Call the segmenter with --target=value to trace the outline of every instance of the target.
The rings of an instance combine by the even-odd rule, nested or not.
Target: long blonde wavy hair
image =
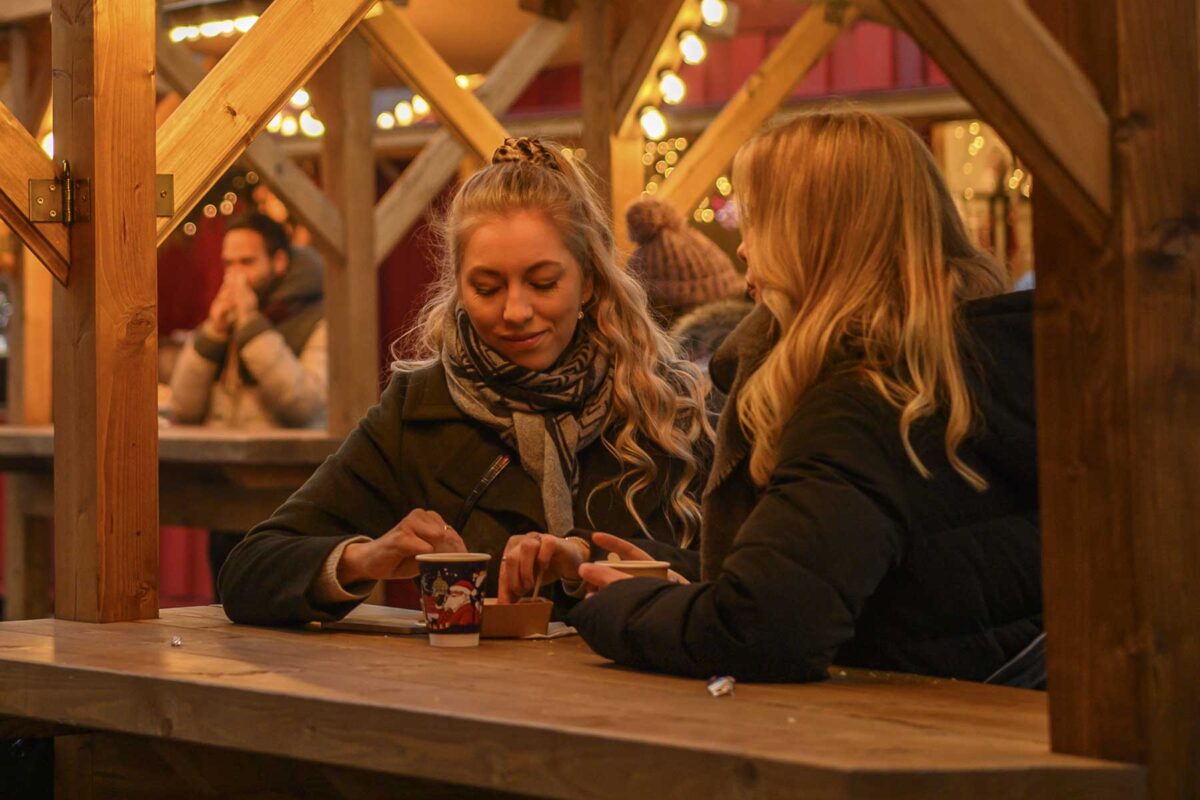
[[[690,489],[714,434],[705,414],[705,384],[698,369],[680,356],[678,347],[650,316],[647,295],[639,282],[619,266],[610,219],[582,167],[551,142],[534,142],[538,160],[505,161],[488,165],[466,180],[432,226],[439,250],[439,269],[414,328],[393,346],[393,370],[416,369],[439,359],[446,318],[455,313],[459,300],[458,278],[464,246],[480,224],[524,211],[539,211],[553,224],[593,287],[593,296],[583,309],[594,324],[588,327],[598,351],[608,358],[613,388],[613,404],[603,441],[622,465],[622,474],[600,486],[624,485],[624,504],[645,535],[652,535],[633,502],[638,495],[662,479],[650,451],[654,449],[684,465],[670,491],[667,520],[678,541],[686,546],[699,530],[700,506]]]
[[[751,264],[762,300],[780,325],[781,339],[746,384],[737,402],[738,417],[753,445],[749,469],[755,482],[764,486],[777,463],[779,435],[802,394],[833,366],[856,371],[900,412],[900,435],[909,458],[922,477],[930,474],[910,443],[913,424],[940,411],[946,412],[945,451],[953,468],[976,489],[986,489],[986,481],[957,455],[959,446],[970,432],[976,413],[966,382],[958,338],[962,301],[999,293],[1006,284],[1004,267],[972,245],[930,153],[914,131],[895,119],[859,110],[836,110],[807,114],[750,139],[737,154],[732,173]]]

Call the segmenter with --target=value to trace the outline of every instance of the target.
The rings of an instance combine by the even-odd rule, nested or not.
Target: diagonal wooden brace
[[[29,197],[29,180],[57,179],[56,168],[33,137],[7,107],[0,103],[0,151],[5,155],[0,160],[0,217],[39,259],[62,285],[66,285],[69,272],[69,245],[67,227],[60,223],[32,223],[27,212]]]
[[[1029,165],[1036,178],[1053,192],[1095,241],[1103,241],[1111,218],[1111,137],[1109,120],[1090,81],[1022,0],[993,0],[983,3],[962,3],[957,0],[882,0],[886,6],[926,52],[930,54],[982,116]]]
[[[344,226],[340,212],[329,200],[325,194],[292,160],[272,138],[260,134],[245,148],[244,159],[262,176],[263,180],[284,203],[295,217],[306,226],[320,245],[339,256],[343,255]],[[181,45],[173,44],[161,30],[157,35],[156,55],[158,76],[183,96],[189,95],[202,82],[206,73]]]
[[[304,82],[367,13],[376,0],[323,0],[319,5],[309,0],[275,0],[263,13],[256,24],[242,37],[176,110],[158,132],[157,151],[158,172],[175,175],[176,214],[158,223],[158,243],[162,242],[244,150],[282,104]]]
[[[452,70],[406,16],[385,2],[379,14],[365,21],[362,31],[379,56],[408,86],[428,100],[442,122],[476,155],[487,160],[508,135],[507,131],[471,92],[458,86]]]

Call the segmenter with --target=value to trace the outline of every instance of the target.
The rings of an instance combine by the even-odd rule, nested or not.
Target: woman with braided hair
[[[713,433],[705,415],[702,379],[652,319],[643,287],[618,266],[609,218],[582,170],[553,144],[523,138],[506,140],[489,165],[463,183],[436,226],[441,254],[440,271],[416,326],[396,347],[392,380],[381,398],[338,450],[271,518],[257,526],[231,554],[219,578],[226,611],[235,622],[270,624],[341,618],[366,597],[376,580],[412,576],[417,553],[472,550],[502,556],[499,570],[494,560],[487,588],[509,601],[548,585],[564,603],[578,580],[578,567],[592,557],[591,531],[605,531],[638,540],[638,546],[608,536],[600,541],[624,554],[669,553],[680,572],[696,574],[699,559],[689,547],[700,525],[697,489]]]

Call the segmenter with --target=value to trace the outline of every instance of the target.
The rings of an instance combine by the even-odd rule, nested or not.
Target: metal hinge
[[[57,179],[30,179],[28,216],[31,222],[57,222],[69,225],[74,222],[90,220],[91,211],[90,182],[86,179],[73,179],[68,161],[62,161],[61,165],[62,173]],[[155,183],[155,213],[157,217],[171,217],[174,212],[174,197],[173,174],[158,174]]]

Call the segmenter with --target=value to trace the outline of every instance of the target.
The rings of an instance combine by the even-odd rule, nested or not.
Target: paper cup
[[[634,577],[646,577],[668,579],[669,562],[648,560],[611,560],[602,563],[606,566],[611,567]]]
[[[491,555],[478,553],[436,553],[417,555],[422,605],[425,615],[430,644],[439,647],[467,647],[479,645],[483,603],[483,589]]]

